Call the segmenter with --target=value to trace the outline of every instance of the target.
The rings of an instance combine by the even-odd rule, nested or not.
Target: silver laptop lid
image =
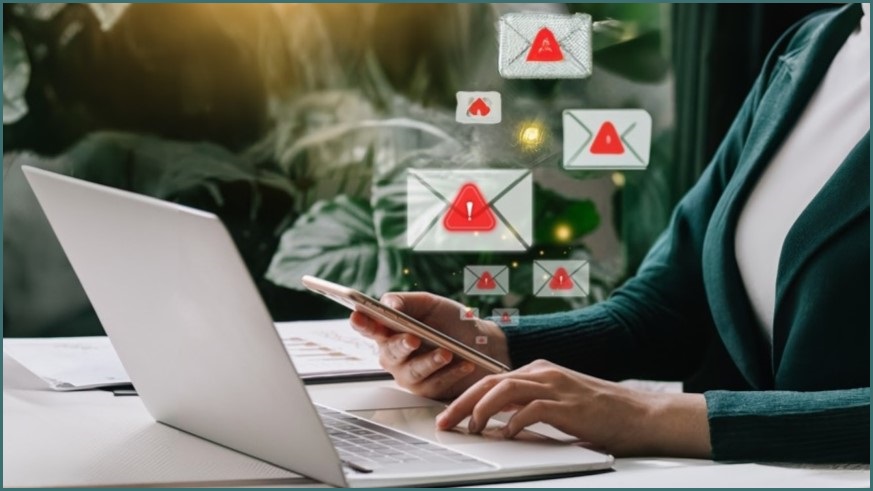
[[[315,479],[337,486],[347,485],[339,459],[275,329],[270,316],[226,228],[213,214],[26,166],[22,169],[144,404],[156,420]]]

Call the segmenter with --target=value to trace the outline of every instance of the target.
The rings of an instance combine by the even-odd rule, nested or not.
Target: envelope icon
[[[492,318],[499,326],[517,326],[519,323],[519,309],[507,308],[492,309]]]
[[[502,118],[501,105],[501,97],[500,93],[495,91],[477,92],[459,91],[456,96],[457,100],[456,113],[456,122],[467,124],[495,124],[500,123]]]
[[[504,295],[509,293],[509,268],[506,266],[484,265],[465,266],[463,277],[464,281],[464,293],[467,295]]]
[[[477,308],[466,307],[462,307],[460,311],[460,320],[476,320],[479,316],[479,309]]]
[[[533,270],[533,293],[539,297],[580,297],[587,296],[589,291],[589,262],[585,260],[535,260]]]
[[[550,79],[561,78],[585,78],[591,75],[593,63],[592,56],[592,23],[591,16],[587,14],[562,15],[535,13],[511,13],[501,16],[499,23],[499,73],[505,78]]]
[[[532,214],[533,181],[529,170],[409,170],[407,178],[407,245],[415,251],[523,251],[530,247],[533,239]]]
[[[651,116],[643,109],[589,110],[579,110],[564,110],[563,115],[563,168],[571,169],[601,170],[605,169],[624,170],[645,169],[649,162],[652,126]]]

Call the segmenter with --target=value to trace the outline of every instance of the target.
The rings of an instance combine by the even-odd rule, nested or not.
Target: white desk
[[[43,383],[4,355],[3,426],[3,487],[182,485],[312,486],[316,484],[284,470],[154,422],[145,410],[138,397],[116,397],[105,391],[62,393],[46,390]],[[638,458],[616,460],[616,472],[562,479],[500,485],[516,487],[699,487],[770,487],[870,487],[869,467],[846,469],[748,464],[728,465],[699,460]],[[328,398],[339,390],[377,388],[390,382],[367,382],[338,386],[313,386],[310,391],[316,399]]]

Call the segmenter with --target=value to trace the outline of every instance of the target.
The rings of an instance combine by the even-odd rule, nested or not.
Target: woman
[[[471,345],[477,335],[487,335],[487,353],[517,369],[509,374],[490,376],[443,350],[419,349],[422,341],[411,335],[394,333],[358,312],[351,316],[354,327],[380,344],[382,364],[402,386],[427,397],[457,399],[437,418],[440,429],[451,428],[470,415],[470,430],[480,431],[489,417],[507,408],[516,410],[503,431],[508,438],[534,422],[544,422],[620,456],[646,454],[737,460],[869,462],[869,166],[869,4],[854,4],[810,17],[789,30],[776,44],[741,110],[708,168],[675,209],[670,225],[649,252],[638,273],[604,302],[578,311],[522,318],[519,326],[502,328],[485,319],[474,327],[458,318],[459,304],[425,293],[387,294],[383,301]],[[732,360],[720,369],[738,370],[745,382],[745,390],[714,390],[699,394],[653,394],[636,391],[609,381],[627,378],[684,378],[698,367],[708,332],[718,333]]]

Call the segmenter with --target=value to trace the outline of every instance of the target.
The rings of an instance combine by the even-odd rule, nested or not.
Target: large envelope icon
[[[407,178],[407,245],[417,251],[523,251],[529,248],[533,239],[532,214],[533,181],[529,170],[409,170]],[[468,223],[473,226],[464,227]]]
[[[551,79],[560,78],[584,78],[591,75],[593,63],[592,56],[592,23],[591,16],[587,14],[562,15],[535,13],[511,13],[501,16],[499,24],[499,73],[505,78]]]
[[[509,293],[509,269],[507,266],[485,265],[480,266],[466,266],[464,270],[464,293],[467,295],[504,295]]]
[[[589,262],[584,260],[535,260],[533,270],[533,293],[539,297],[583,297],[588,295],[589,289]]]
[[[598,170],[607,169],[622,170],[645,169],[649,162],[652,126],[651,116],[643,109],[617,109],[615,110],[564,110],[563,115],[563,166],[567,169],[579,169]]]

